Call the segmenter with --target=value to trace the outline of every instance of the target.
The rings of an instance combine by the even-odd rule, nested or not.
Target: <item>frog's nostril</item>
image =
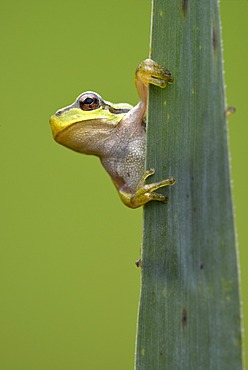
[[[62,110],[58,110],[55,114],[56,116],[60,116],[62,112]]]

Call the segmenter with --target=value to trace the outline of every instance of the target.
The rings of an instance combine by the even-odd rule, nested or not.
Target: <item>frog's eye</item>
[[[85,111],[90,111],[99,108],[100,104],[99,98],[97,95],[93,94],[85,94],[81,96],[79,100],[80,108]]]

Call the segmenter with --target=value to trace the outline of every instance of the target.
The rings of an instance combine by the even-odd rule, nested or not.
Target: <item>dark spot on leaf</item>
[[[217,36],[215,28],[213,26],[212,33],[212,44],[215,51],[217,47]]]
[[[182,0],[182,8],[184,15],[185,17],[186,15],[187,10],[188,6],[188,0]]]
[[[163,354],[162,350],[161,352],[160,350],[160,356],[164,355]]]
[[[141,259],[139,259],[135,261],[135,263],[138,268],[141,267],[142,264]]]
[[[185,328],[187,324],[187,312],[186,308],[183,308],[182,315],[182,320],[181,318],[183,328]]]
[[[202,270],[204,266],[202,262],[200,265],[200,269]]]
[[[230,116],[236,112],[236,108],[232,106],[228,107],[227,108],[225,111],[225,117],[229,117]]]

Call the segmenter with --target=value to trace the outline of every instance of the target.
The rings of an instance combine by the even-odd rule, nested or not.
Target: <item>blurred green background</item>
[[[107,370],[112,369],[125,370],[133,368],[140,272],[133,263],[139,256],[142,227],[142,211],[129,209],[123,206],[108,176],[100,165],[97,158],[79,155],[53,142],[48,121],[50,115],[60,108],[73,102],[80,93],[86,90],[95,90],[109,101],[136,103],[138,98],[133,81],[134,71],[138,63],[148,55],[150,18],[150,0],[127,0],[121,3],[111,0],[87,2],[82,0],[60,1],[14,1],[1,3],[1,114],[0,129],[1,171],[0,302],[0,370]],[[237,107],[237,113],[229,120],[233,183],[241,270],[244,325],[248,332],[248,267],[247,199],[246,192],[248,176],[246,172],[248,148],[247,101],[248,74],[246,69],[248,54],[248,0],[221,0],[221,10],[224,44],[225,74],[228,104]]]

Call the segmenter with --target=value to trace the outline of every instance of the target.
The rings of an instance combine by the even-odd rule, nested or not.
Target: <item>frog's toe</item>
[[[167,196],[161,194],[155,193],[148,193],[149,199],[149,201],[154,200],[159,201],[165,203],[167,203],[169,199]]]
[[[176,181],[174,177],[170,176],[168,179],[169,183],[169,185],[171,185],[175,184]]]
[[[173,82],[173,79],[170,71],[166,68],[162,66],[161,66],[155,62],[151,61],[153,62],[152,74],[151,77],[158,80],[165,81],[169,83]]]

